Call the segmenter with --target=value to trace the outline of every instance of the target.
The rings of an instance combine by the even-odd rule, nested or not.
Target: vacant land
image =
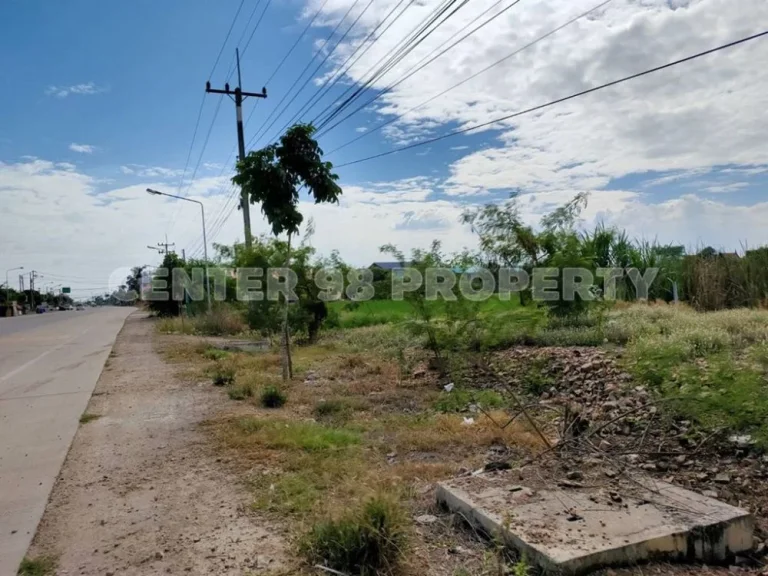
[[[294,347],[294,379],[283,383],[277,350],[247,353],[220,350],[221,339],[161,334],[169,326],[134,315],[125,326],[86,413],[32,549],[25,574],[52,574],[53,566],[72,574],[232,573],[277,575],[326,573],[318,565],[348,574],[449,575],[529,574],[525,560],[435,506],[434,482],[476,471],[524,467],[555,484],[597,468],[623,478],[641,474],[669,481],[752,510],[758,519],[756,550],[738,569],[758,574],[763,568],[760,547],[767,538],[768,496],[762,488],[768,476],[768,459],[763,455],[768,437],[767,373],[768,311],[738,310],[701,314],[684,307],[638,305],[594,311],[581,319],[552,320],[540,308],[516,306],[486,314],[476,349],[444,349],[448,370],[435,370],[434,354],[410,328],[412,317],[359,328],[326,330],[316,344]],[[611,574],[730,574],[729,567],[650,566],[607,571]]]
[[[491,574],[505,564],[523,573],[526,565],[434,507],[433,482],[482,468],[534,466],[554,482],[574,468],[609,464],[621,474],[640,473],[674,482],[753,510],[759,518],[758,538],[765,541],[768,500],[759,487],[768,475],[768,460],[760,455],[768,439],[767,372],[768,312],[741,310],[702,314],[683,307],[638,305],[605,311],[576,322],[547,321],[539,309],[519,308],[493,314],[499,321],[484,336],[485,347],[473,353],[457,352],[449,375],[430,370],[430,353],[398,322],[327,332],[318,344],[295,348],[295,378],[286,384],[280,381],[280,358],[276,352],[252,354],[222,352],[203,343],[170,345],[166,353],[186,380],[207,382],[232,404],[203,426],[261,523],[286,536],[286,544],[292,551],[285,573],[310,572],[313,564],[328,564],[347,573],[366,573],[359,558],[396,541],[396,553],[377,563],[379,571],[406,574]],[[384,521],[388,538],[369,542],[370,515]],[[662,567],[620,573],[687,573],[685,567]],[[727,569],[697,567],[691,573],[727,573]],[[546,448],[555,442],[562,446],[555,452]],[[522,402],[531,421],[520,412]]]

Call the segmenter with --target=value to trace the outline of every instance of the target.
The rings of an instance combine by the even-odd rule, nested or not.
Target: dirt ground
[[[207,444],[199,424],[217,412],[227,400],[206,382],[184,382],[174,375],[174,367],[165,363],[155,350],[154,324],[145,314],[136,313],[128,318],[98,383],[86,413],[99,417],[81,425],[58,479],[28,556],[33,557],[47,555],[58,558],[57,574],[79,575],[236,574],[262,573],[279,569],[284,558],[283,538],[250,514],[246,495]]]

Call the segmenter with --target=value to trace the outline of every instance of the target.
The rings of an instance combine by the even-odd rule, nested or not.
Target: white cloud
[[[469,154],[453,165],[449,184],[456,195],[503,188],[535,190],[600,188],[613,179],[632,173],[707,170],[716,165],[764,165],[768,158],[761,143],[768,126],[768,68],[758,64],[768,58],[768,40],[756,41],[497,125],[498,142],[488,149]],[[413,112],[383,130],[396,143],[449,130],[449,126],[467,126],[507,115],[761,31],[759,24],[768,18],[768,4],[762,0],[743,0],[735,11],[731,0],[689,0],[672,4],[666,0],[615,0],[611,4]],[[405,112],[597,4],[595,0],[548,0],[541,2],[523,2],[381,97],[378,110],[386,118]],[[398,78],[465,26],[470,20],[494,4],[494,0],[478,0],[467,5],[373,86],[380,90]],[[426,0],[413,6],[354,66],[349,74],[356,82],[415,25],[439,4],[438,0]],[[365,26],[359,33],[369,32],[398,0],[384,0],[361,19]],[[338,15],[355,0],[333,0],[324,10],[328,17]],[[335,61],[340,64],[354,44],[350,42]],[[311,7],[320,7],[322,0],[310,0]]]
[[[170,242],[200,234],[200,212],[198,207],[189,203],[151,197],[144,192],[147,187],[163,189],[163,182],[149,179],[131,186],[101,191],[102,182],[72,167],[36,159],[7,164],[0,162],[0,193],[5,207],[0,213],[0,243],[4,247],[0,257],[0,268],[7,262],[20,262],[26,269],[44,271],[70,278],[74,288],[105,287],[113,270],[119,267],[157,262],[157,255],[146,250],[146,245],[162,240],[172,218],[176,216],[175,235]],[[204,178],[190,189],[190,198],[202,201],[211,212],[215,204],[206,187],[221,184]]]
[[[713,193],[726,193],[733,192],[749,187],[749,183],[745,182],[734,182],[736,183],[722,184],[717,184],[706,186],[703,190],[704,192]]]
[[[146,178],[157,178],[172,179],[181,177],[183,172],[181,169],[176,169],[157,166],[148,166],[137,164],[130,164],[126,165],[122,165],[120,168],[121,173],[128,175],[134,175]]]
[[[53,96],[60,98],[65,98],[71,95],[92,95],[108,91],[108,88],[98,86],[93,82],[89,82],[87,83],[79,84],[68,86],[50,86],[45,90],[46,95]]]
[[[71,143],[68,149],[74,152],[87,154],[91,154],[97,149],[95,146],[84,144]]]

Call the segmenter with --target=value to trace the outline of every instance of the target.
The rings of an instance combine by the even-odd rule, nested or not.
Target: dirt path
[[[208,446],[198,425],[221,408],[226,399],[206,382],[194,383],[180,381],[153,348],[154,333],[152,321],[139,312],[128,318],[98,383],[87,412],[101,417],[81,425],[58,479],[29,555],[52,555],[58,557],[58,573],[71,575],[244,574],[263,572],[280,566],[283,551],[280,537],[262,528],[250,514],[235,477],[228,475]]]

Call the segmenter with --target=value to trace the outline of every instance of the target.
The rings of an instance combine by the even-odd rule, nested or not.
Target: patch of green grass
[[[37,558],[24,558],[21,563],[17,573],[18,576],[50,576],[54,574],[56,569],[57,563],[55,559],[49,556],[42,556]]]
[[[647,385],[662,397],[674,412],[707,428],[721,428],[751,434],[764,446],[768,446],[768,322],[768,312],[739,310],[710,313],[699,313],[685,307],[647,307],[636,306],[613,313],[613,321],[623,321],[635,334],[627,343],[626,366],[636,379]]]
[[[338,327],[345,329],[356,328],[386,324],[391,324],[403,322],[412,318],[413,314],[413,306],[407,301],[373,300],[357,303],[342,301],[330,303],[329,307],[338,314]],[[495,314],[508,312],[520,307],[518,298],[514,294],[509,301],[501,301],[495,294],[481,305],[481,314]],[[437,309],[441,307],[441,302],[435,302],[433,306]]]
[[[80,424],[86,424],[93,421],[98,419],[102,416],[98,414],[88,413],[83,413],[80,418],[79,420]]]
[[[268,448],[277,449],[300,450],[310,452],[316,452],[340,450],[354,446],[360,443],[361,438],[359,432],[343,428],[330,428],[314,422],[302,422],[267,419],[250,417],[240,419],[237,424],[239,429],[244,435],[245,439]]]
[[[405,514],[400,505],[388,498],[378,497],[368,501],[358,509],[354,509],[338,519],[325,520],[315,523],[301,541],[299,547],[301,554],[312,564],[321,563],[333,569],[349,574],[365,576],[393,573],[407,548],[408,540],[408,528]]]
[[[253,508],[282,515],[295,514],[305,516],[320,508],[327,508],[329,501],[339,499],[346,502],[350,494],[355,494],[363,488],[358,480],[364,473],[365,465],[358,450],[335,451],[327,452],[308,452],[294,453],[284,462],[279,471],[255,476],[251,483],[254,493]]]
[[[233,385],[228,388],[227,392],[230,399],[238,401],[242,401],[247,399],[253,397],[254,394],[252,386],[248,384],[236,384],[238,385]]]
[[[260,398],[261,405],[266,408],[280,408],[287,402],[287,395],[278,387],[274,385],[269,385],[264,388],[261,393]]]
[[[461,412],[466,411],[470,404],[478,404],[486,409],[495,409],[503,407],[506,403],[502,395],[495,391],[491,390],[476,390],[461,388],[455,388],[450,392],[442,392],[433,405],[434,409],[442,413]]]
[[[203,355],[206,359],[213,360],[220,360],[228,357],[232,354],[230,352],[216,348],[211,347],[206,349],[203,353]]]

